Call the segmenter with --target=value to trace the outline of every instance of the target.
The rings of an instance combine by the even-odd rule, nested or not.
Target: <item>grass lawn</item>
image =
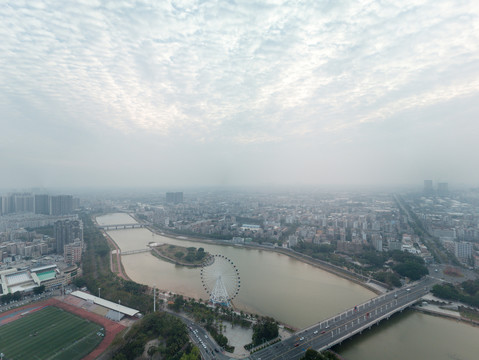
[[[462,308],[458,311],[460,311],[461,316],[477,321],[479,321],[479,312],[476,311],[472,311],[467,309]]]
[[[103,337],[96,335],[102,327],[98,324],[94,323],[51,305],[43,309],[27,315],[13,322],[0,326],[0,350],[7,359],[26,360],[46,359],[57,360],[80,360],[99,345]]]

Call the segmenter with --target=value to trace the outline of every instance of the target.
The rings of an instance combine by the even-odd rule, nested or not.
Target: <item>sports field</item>
[[[97,335],[102,326],[81,318],[61,309],[51,306],[47,306],[41,310],[28,314],[13,322],[0,326],[0,350],[7,359],[26,360],[44,359],[59,360],[74,360],[81,359],[94,349],[102,341],[103,337]]]

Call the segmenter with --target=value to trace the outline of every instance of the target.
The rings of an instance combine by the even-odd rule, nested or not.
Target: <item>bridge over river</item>
[[[145,227],[145,224],[137,223],[132,223],[128,224],[119,224],[103,225],[99,225],[98,227],[106,231],[111,230],[128,229],[141,228]]]
[[[291,337],[250,355],[247,359],[253,360],[271,360],[275,359],[290,360],[299,359],[303,356],[306,349],[311,348],[320,351],[325,350],[367,329],[412,305],[429,292],[430,288],[439,280],[429,277],[392,292],[381,295],[316,324],[295,334]]]

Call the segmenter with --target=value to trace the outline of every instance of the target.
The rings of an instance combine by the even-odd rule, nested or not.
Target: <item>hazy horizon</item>
[[[159,188],[177,190],[194,187],[371,186],[406,186],[421,188],[425,179],[457,186],[479,186],[479,169],[476,165],[479,148],[479,2],[467,0],[381,2],[369,0],[349,3],[306,1],[296,4],[286,1],[168,1],[160,2],[83,0],[74,4],[40,0],[27,2],[9,1],[0,8],[0,189],[53,188]]]

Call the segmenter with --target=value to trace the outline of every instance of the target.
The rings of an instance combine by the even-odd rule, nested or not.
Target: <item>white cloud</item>
[[[405,111],[412,112],[460,99],[479,97],[479,3],[473,0],[455,1],[451,0],[323,2],[313,0],[300,2],[280,1],[101,1],[61,2],[45,0],[23,2],[11,1],[0,9],[0,107],[12,118],[1,120],[4,131],[17,132],[34,116],[50,132],[58,123],[71,122],[72,127],[93,131],[99,128],[129,134],[151,133],[164,140],[168,136],[186,137],[190,142],[215,144],[225,142],[246,148],[252,144],[313,141],[325,135],[330,143],[352,142],[358,135],[371,137],[377,134],[356,130],[367,123],[395,121]]]

